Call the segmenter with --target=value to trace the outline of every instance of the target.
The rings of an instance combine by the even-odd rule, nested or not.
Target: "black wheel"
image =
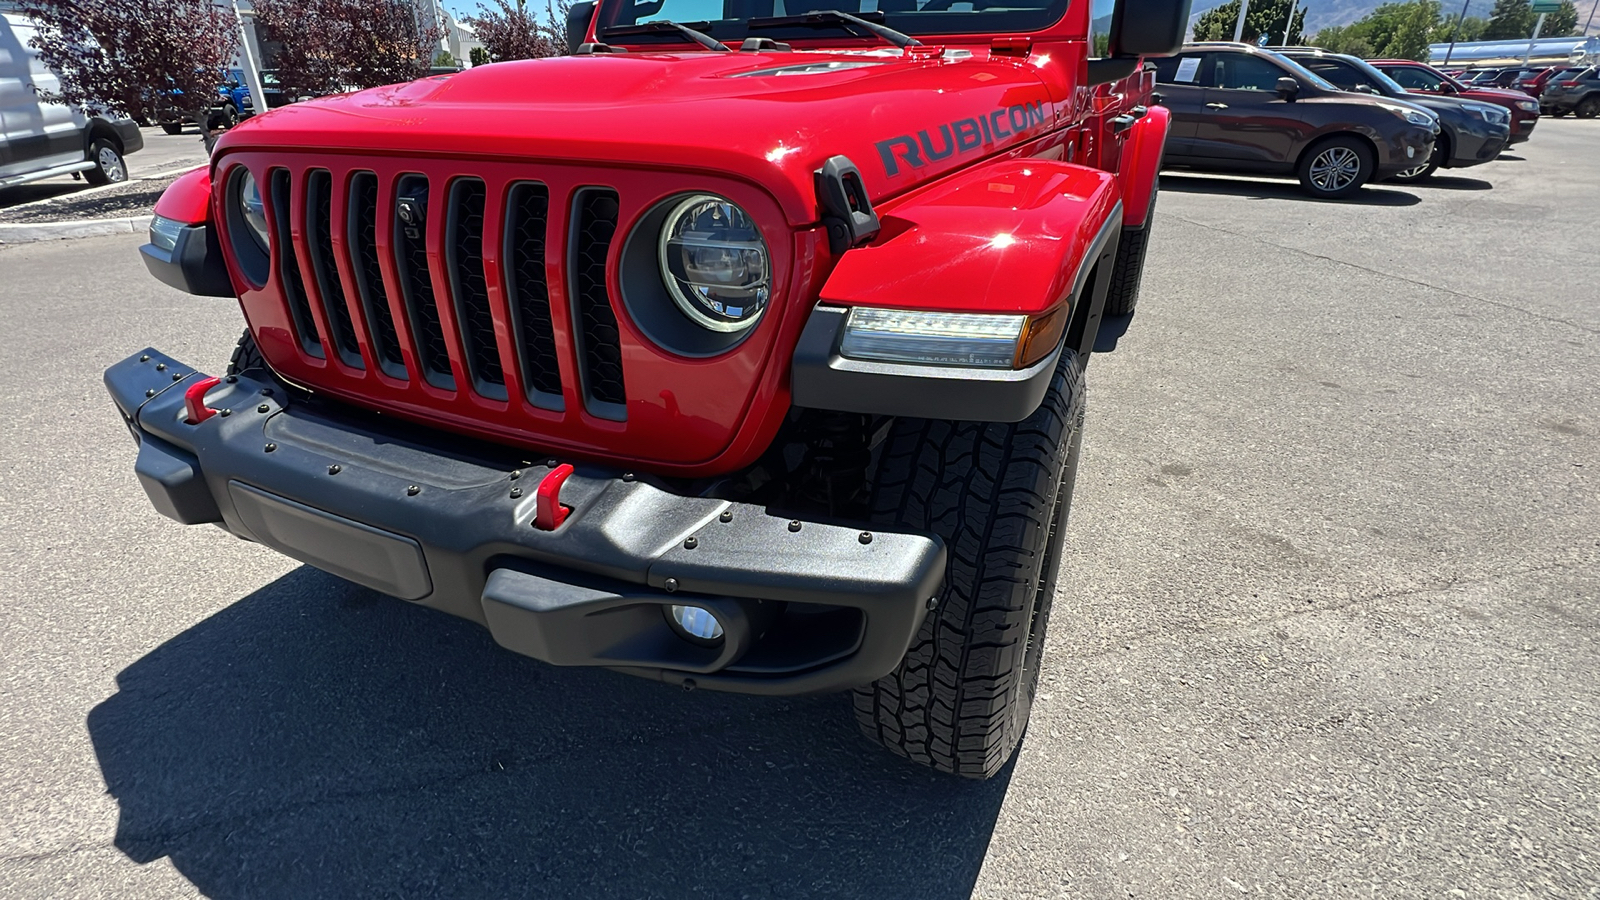
[[[1104,315],[1110,316],[1127,315],[1135,312],[1142,276],[1149,234],[1153,224],[1153,214],[1159,189],[1159,177],[1153,185],[1147,214],[1142,227],[1123,229],[1118,247],[1104,309]]]
[[[1298,165],[1298,177],[1303,187],[1314,196],[1325,199],[1343,198],[1352,195],[1371,179],[1375,167],[1373,151],[1362,139],[1351,136],[1334,136],[1314,145],[1303,154]]]
[[[104,137],[93,140],[88,152],[88,161],[94,164],[94,168],[89,169],[84,173],[87,181],[94,185],[106,185],[126,181],[128,176],[124,158],[115,143]]]
[[[1016,424],[900,419],[895,422],[883,447],[873,487],[872,520],[884,526],[938,533],[950,552],[945,585],[897,670],[853,693],[856,718],[865,735],[898,755],[945,772],[982,780],[995,774],[1014,756],[1029,719],[1055,589],[1079,452],[1084,406],[1083,376],[1075,354],[1065,351],[1043,404],[1029,419]]]
[[[235,106],[229,103],[222,106],[218,127],[230,129],[237,125],[240,119],[239,112]]]
[[[1577,117],[1586,119],[1593,118],[1600,114],[1600,96],[1591,95],[1582,100],[1575,108],[1575,113]]]
[[[1428,158],[1421,164],[1410,169],[1404,170],[1390,177],[1389,181],[1401,183],[1416,183],[1422,181],[1435,173],[1444,160],[1448,158],[1450,145],[1448,136],[1442,134],[1435,142]]]
[[[263,357],[258,348],[252,333],[247,329],[243,333],[238,342],[228,365],[226,375],[239,375],[253,370],[270,371]]]
[[[163,122],[160,126],[164,133],[171,135],[176,135],[181,134],[183,130],[183,126],[181,122]]]

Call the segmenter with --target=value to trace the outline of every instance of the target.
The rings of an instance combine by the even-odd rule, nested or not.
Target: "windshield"
[[[911,35],[1017,33],[1035,32],[1056,23],[1064,14],[1069,0],[833,0],[649,0],[645,2],[619,1],[602,3],[598,26],[604,41],[604,29],[664,20],[689,24],[725,42],[737,42],[750,35],[782,41],[808,38],[833,39],[860,37],[861,32],[833,21],[750,30],[749,20],[777,16],[797,16],[820,10],[836,9]],[[626,36],[626,43],[685,43],[680,35],[664,33]]]
[[[1321,76],[1307,69],[1296,61],[1280,54],[1274,54],[1279,61],[1301,78],[1319,89],[1330,91],[1339,91],[1340,89]]]
[[[1387,74],[1364,60],[1356,58],[1348,58],[1349,62],[1356,66],[1371,79],[1379,83],[1389,94],[1401,94],[1406,92],[1405,88]]]

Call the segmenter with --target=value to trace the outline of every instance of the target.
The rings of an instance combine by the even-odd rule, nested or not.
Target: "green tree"
[[[1297,10],[1293,25],[1286,36],[1284,32],[1292,0],[1252,0],[1247,13],[1241,40],[1254,43],[1263,32],[1268,36],[1269,45],[1304,43],[1303,29],[1306,10],[1302,4]],[[1194,41],[1218,40],[1232,41],[1240,7],[1239,0],[1230,0],[1203,13],[1194,26]]]
[[[1312,45],[1334,52],[1369,58],[1376,56],[1375,49],[1363,34],[1353,26],[1330,26],[1322,29],[1311,38]]]
[[[1440,19],[1440,4],[1434,0],[1415,0],[1415,2],[1389,6],[1398,6],[1392,13],[1392,25],[1387,41],[1377,51],[1385,58],[1400,58],[1424,61],[1428,60],[1428,46],[1430,42],[1430,32]]]
[[[1488,22],[1480,39],[1485,40],[1505,40],[1530,37],[1535,20],[1530,0],[1496,0]]]
[[[1325,28],[1314,37],[1314,44],[1326,49],[1369,58],[1377,56],[1425,60],[1428,45],[1441,25],[1441,9],[1438,0],[1409,0],[1405,2],[1383,4],[1349,26]]]
[[[1578,26],[1578,10],[1573,0],[1564,0],[1559,10],[1548,15],[1541,33],[1545,36],[1557,37],[1581,35]]]
[[[439,50],[432,62],[432,67],[458,67],[458,62],[448,50]]]
[[[489,64],[493,60],[485,47],[474,47],[470,49],[469,58],[473,67]]]
[[[1445,15],[1434,27],[1430,39],[1432,43],[1446,43],[1450,41],[1463,42],[1480,40],[1487,21],[1481,17],[1469,16],[1458,21],[1454,16]]]

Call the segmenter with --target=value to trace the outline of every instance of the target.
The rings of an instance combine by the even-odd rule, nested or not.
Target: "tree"
[[[1314,38],[1316,45],[1327,49],[1365,57],[1387,57],[1425,60],[1433,34],[1441,27],[1441,9],[1437,0],[1408,0],[1408,2],[1383,4],[1349,26],[1322,29]]]
[[[1578,10],[1573,0],[1564,0],[1559,10],[1548,15],[1541,34],[1549,37],[1577,36],[1581,35],[1578,25]]]
[[[1453,40],[1457,42],[1468,42],[1480,40],[1487,21],[1481,17],[1469,16],[1459,20],[1453,16],[1446,15],[1434,26],[1430,39],[1432,43],[1447,43]]]
[[[440,50],[435,56],[432,62],[432,67],[449,68],[454,68],[460,65],[450,52],[446,50]]]
[[[1531,35],[1536,17],[1532,11],[1530,0],[1496,0],[1488,22],[1482,34],[1482,40],[1491,40],[1526,39]]]
[[[60,91],[41,93],[42,99],[86,107],[91,110],[156,119],[180,109],[202,123],[239,41],[237,23],[230,12],[208,0],[23,0],[21,12],[36,23],[39,31],[29,44],[39,51],[41,61],[60,76]]]
[[[543,18],[528,9],[524,0],[495,0],[492,8],[480,4],[478,15],[464,19],[476,32],[490,59],[495,62],[552,57],[564,54],[566,49],[565,18],[572,0],[547,0]]]
[[[283,89],[290,95],[321,95],[413,80],[426,74],[442,33],[437,24],[419,21],[414,5],[396,0],[253,0],[258,22],[285,39],[274,60]]]
[[[475,67],[488,64],[492,62],[492,58],[484,47],[474,47],[470,49],[469,57],[471,65]]]
[[[1298,5],[1293,25],[1285,36],[1285,26],[1292,0],[1252,0],[1247,13],[1242,40],[1253,43],[1264,33],[1272,45],[1295,45],[1305,41],[1302,33],[1306,11],[1303,3]],[[1203,13],[1196,22],[1193,32],[1195,41],[1232,40],[1240,6],[1239,0],[1230,0]]]
[[[1365,58],[1376,57],[1375,49],[1363,34],[1352,26],[1329,26],[1320,30],[1310,39],[1313,45],[1332,52],[1343,53]]]
[[[1392,25],[1387,42],[1377,50],[1385,58],[1399,58],[1426,61],[1429,53],[1430,33],[1440,18],[1440,4],[1434,0],[1416,0],[1410,3],[1394,5],[1400,7],[1393,11]]]

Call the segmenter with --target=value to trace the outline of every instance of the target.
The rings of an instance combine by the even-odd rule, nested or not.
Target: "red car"
[[[148,348],[111,367],[104,381],[139,446],[135,471],[158,511],[185,524],[213,524],[360,585],[482,624],[502,646],[553,665],[603,667],[681,687],[773,695],[850,691],[866,738],[918,763],[971,778],[991,777],[1011,758],[1027,724],[1063,551],[1083,423],[1085,367],[1104,316],[1133,311],[1169,120],[1141,58],[1176,52],[1186,29],[1189,0],[1118,0],[1114,15],[1091,19],[1089,3],[1044,0],[759,16],[751,5],[712,21],[698,0],[578,2],[568,20],[570,56],[494,65],[270,110],[225,133],[206,166],[176,181],[157,203],[144,259],[155,276],[189,293],[237,298],[248,326],[222,379]]]
[[[1391,59],[1387,60],[1370,60],[1371,64],[1399,83],[1409,91],[1478,100],[1499,105],[1509,110],[1512,118],[1511,144],[1521,143],[1529,138],[1539,118],[1539,102],[1522,91],[1493,88],[1480,88],[1465,84],[1428,65],[1410,60]]]

